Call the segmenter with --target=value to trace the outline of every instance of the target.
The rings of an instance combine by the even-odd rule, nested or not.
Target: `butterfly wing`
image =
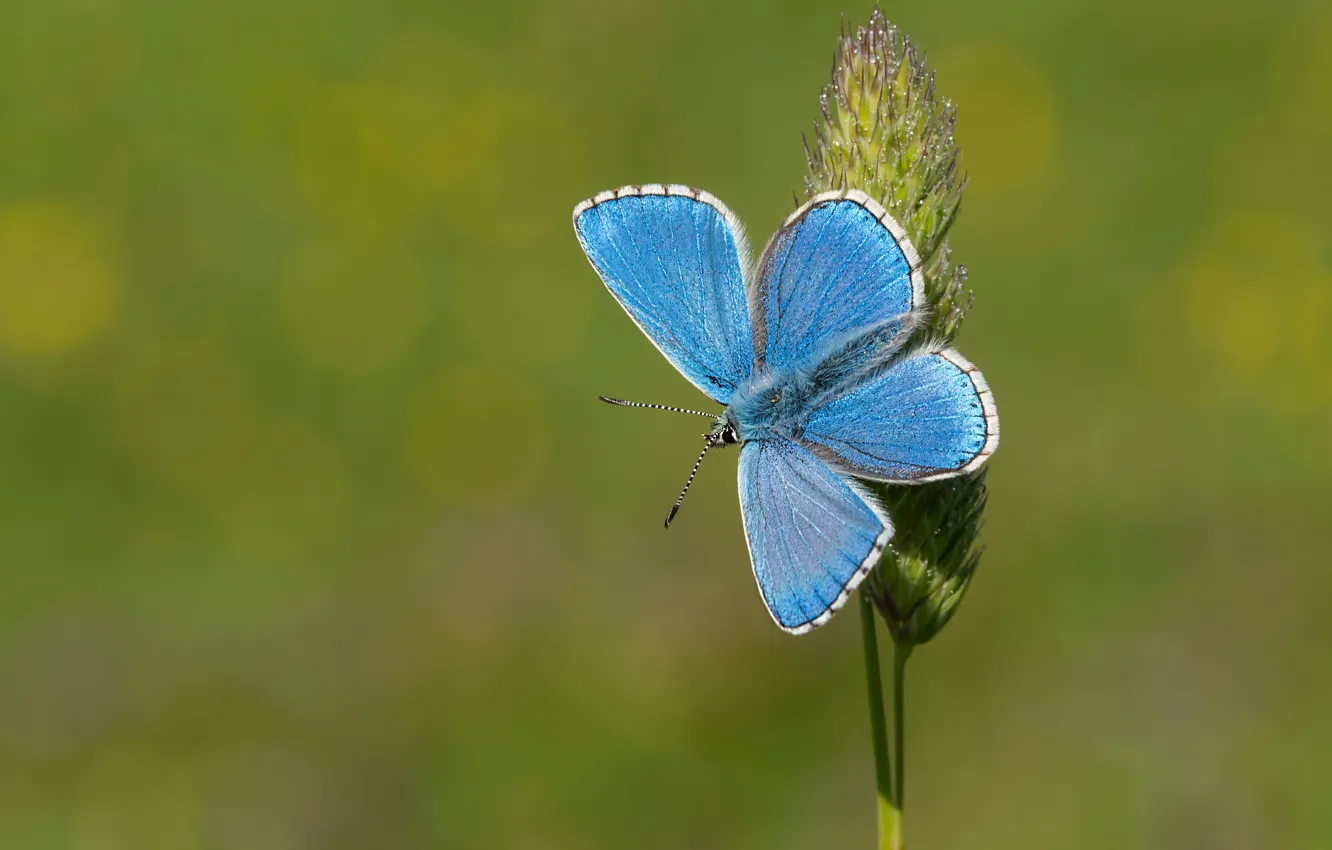
[[[754,325],[755,362],[779,370],[812,362],[830,342],[853,331],[920,308],[924,303],[924,281],[917,255],[902,229],[881,205],[857,190],[819,194],[790,216],[764,250],[749,298]]]
[[[842,473],[875,480],[910,483],[929,481],[969,472],[979,467],[998,448],[999,426],[993,395],[981,373],[956,351],[948,349],[926,352],[899,361],[873,379],[815,409],[806,421],[801,443]]]
[[[740,222],[721,202],[707,193],[681,186],[645,185],[604,192],[576,206],[573,215],[574,227],[585,253],[612,294],[649,339],[688,380],[714,400],[727,404],[736,386],[751,374],[752,346],[743,264],[749,259]]]
[[[776,624],[787,631],[799,635],[826,622],[872,568],[892,534],[891,522],[809,450],[779,438],[746,443],[741,450],[738,475],[742,515],[754,573],[765,603]]]

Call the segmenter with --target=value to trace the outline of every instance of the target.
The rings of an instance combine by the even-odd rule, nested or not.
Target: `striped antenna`
[[[599,399],[607,403],[620,406],[646,408],[676,412],[686,413],[708,417],[714,419],[718,418],[717,414],[710,413],[677,407],[656,404],[637,402],[607,397],[603,395],[598,395]]]
[[[703,459],[709,449],[717,444],[714,438],[710,435],[706,435],[706,443],[695,464],[681,493],[669,513],[665,521],[665,527],[669,528],[671,522],[676,515],[686,494],[692,483],[701,465]]]

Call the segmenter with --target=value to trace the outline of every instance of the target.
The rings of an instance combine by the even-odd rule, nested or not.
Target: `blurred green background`
[[[699,447],[696,422],[596,404],[597,392],[692,406],[703,401],[622,315],[579,251],[568,218],[577,200],[627,182],[684,182],[711,190],[740,214],[759,245],[790,210],[840,23],[867,19],[869,3],[351,2],[53,0],[0,6],[0,848],[7,850],[303,850],[307,848],[857,848],[874,843],[873,781],[856,614],[795,640],[773,628],[753,586],[738,518],[732,451],[711,458],[669,534],[660,525]],[[908,838],[916,848],[1324,848],[1332,846],[1332,542],[1332,13],[1324,1],[1276,5],[1178,0],[912,0],[884,9],[927,50],[960,113],[959,134],[972,180],[953,242],[979,296],[958,344],[988,375],[1003,415],[981,571],[959,616],[910,666]]]

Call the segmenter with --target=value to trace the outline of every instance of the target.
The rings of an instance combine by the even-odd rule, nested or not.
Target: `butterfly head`
[[[732,445],[741,441],[735,424],[730,421],[726,416],[718,418],[712,431],[704,436],[708,441],[710,445]]]

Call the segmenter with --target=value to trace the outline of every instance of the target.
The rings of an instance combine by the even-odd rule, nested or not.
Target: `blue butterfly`
[[[643,185],[604,192],[576,206],[572,218],[581,247],[614,297],[664,356],[696,387],[725,408],[720,414],[610,399],[612,403],[696,413],[715,419],[699,459],[665,523],[672,520],[709,447],[740,443],[739,492],[743,522],[754,575],[771,616],[782,629],[799,635],[827,622],[872,568],[894,532],[890,517],[857,479],[916,484],[976,470],[998,447],[999,427],[993,396],[979,370],[950,347],[907,345],[921,324],[925,301],[920,259],[901,227],[880,204],[857,190],[818,194],[787,219],[753,265],[740,222],[714,195],[679,185]]]

